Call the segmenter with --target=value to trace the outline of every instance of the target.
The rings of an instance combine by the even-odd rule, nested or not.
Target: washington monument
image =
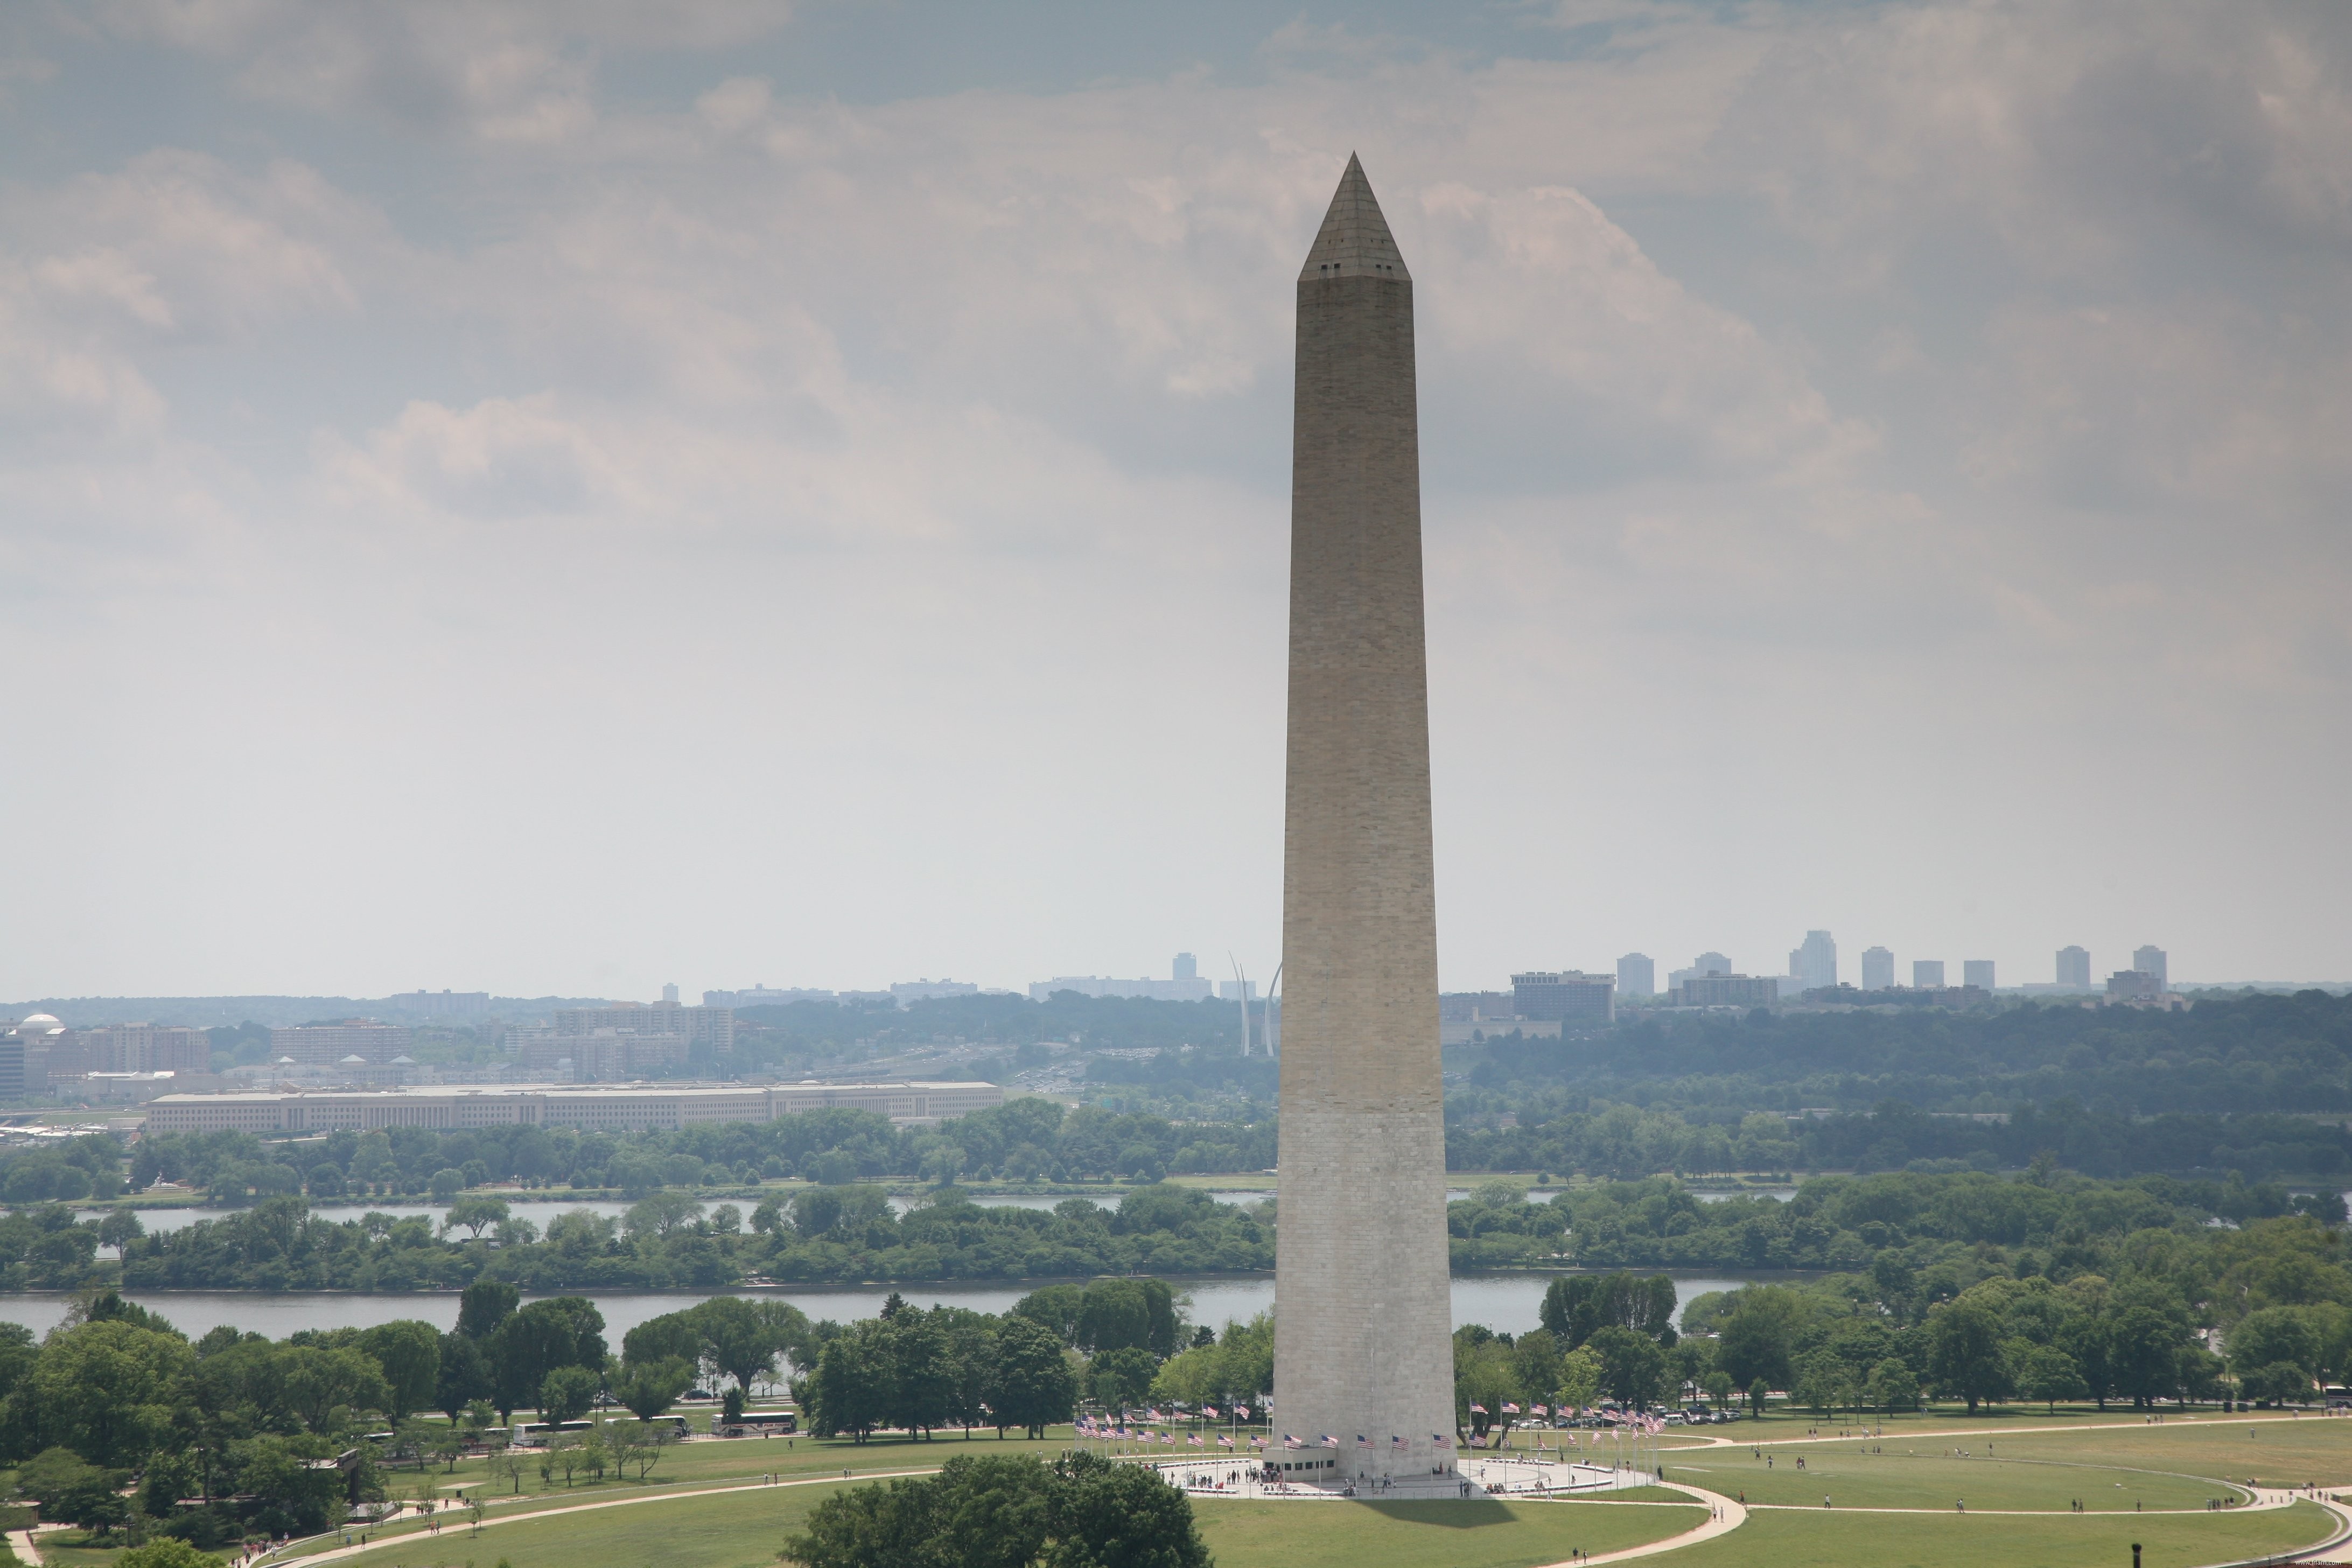
[[[1274,1427],[1303,1445],[1269,1455],[1302,1480],[1427,1477],[1453,1467],[1453,1381],[1434,912],[1412,281],[1360,163],[1352,155],[1297,281],[1283,947],[1286,979],[1279,1082],[1279,1200]]]

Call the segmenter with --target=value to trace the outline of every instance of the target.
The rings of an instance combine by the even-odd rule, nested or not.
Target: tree
[[[811,1510],[804,1532],[787,1541],[782,1555],[808,1568],[899,1568],[906,1563],[952,1564],[961,1568],[1210,1568],[1187,1497],[1148,1470],[1077,1452],[1048,1467],[1026,1457],[956,1457],[938,1475],[837,1492]]]
[[[173,1535],[160,1535],[151,1539],[147,1543],[126,1551],[115,1559],[116,1568],[221,1568],[221,1558],[200,1551],[187,1541]]]
[[[822,1436],[845,1433],[860,1443],[884,1421],[897,1396],[891,1384],[897,1366],[883,1338],[884,1324],[877,1319],[856,1322],[825,1345],[810,1377],[803,1404],[809,1414],[812,1431]]]
[[[1042,1439],[1046,1426],[1071,1420],[1077,1396],[1077,1379],[1060,1342],[1049,1330],[1029,1319],[1007,1315],[996,1330],[997,1370],[989,1392],[999,1436],[1010,1426],[1023,1427],[1030,1437]]]
[[[385,1413],[397,1422],[405,1420],[417,1410],[435,1407],[441,1358],[441,1334],[429,1323],[414,1320],[401,1320],[372,1327],[360,1333],[361,1347],[378,1363],[386,1389]]]
[[[475,1195],[456,1198],[451,1204],[442,1222],[442,1229],[445,1236],[454,1229],[463,1227],[468,1230],[474,1239],[478,1240],[486,1228],[510,1219],[510,1209],[503,1199]]]
[[[1895,1357],[1882,1359],[1871,1369],[1864,1395],[1871,1407],[1888,1413],[1916,1409],[1919,1403],[1917,1378],[1908,1364]]]
[[[2284,1403],[2307,1398],[2311,1386],[2310,1374],[2294,1363],[2284,1361],[2240,1372],[2239,1378],[2242,1392],[2248,1397],[2261,1402]]]
[[[2109,1331],[2109,1364],[2116,1391],[2131,1398],[2137,1407],[2144,1407],[2149,1400],[2171,1394],[2178,1388],[2178,1349],[2187,1339],[2185,1329],[2170,1317],[2150,1306],[2132,1306],[2113,1316]]]
[[[2064,1350],[2053,1344],[2034,1345],[2017,1357],[2018,1386],[2028,1398],[2042,1398],[2053,1416],[2056,1401],[2074,1400],[2088,1397],[2089,1388],[2078,1363]]]
[[[665,1238],[693,1223],[703,1215],[702,1205],[687,1194],[670,1191],[656,1191],[635,1204],[623,1216],[624,1230],[633,1237]]]
[[[434,1173],[429,1181],[430,1195],[436,1203],[449,1204],[464,1191],[466,1184],[462,1172],[454,1168],[444,1168]]]
[[[465,1409],[476,1401],[488,1398],[496,1391],[478,1340],[455,1331],[440,1337],[433,1404],[455,1423]]]
[[[335,1411],[384,1410],[391,1399],[383,1373],[373,1358],[359,1350],[294,1344],[280,1348],[276,1357],[287,1403],[312,1432],[329,1436],[335,1430]]]
[[[2231,1359],[2242,1370],[2264,1367],[2282,1363],[2293,1364],[2308,1375],[2320,1364],[2320,1339],[2305,1310],[2296,1307],[2273,1307],[2251,1312],[2229,1331],[2226,1342]]]
[[[621,1404],[642,1420],[650,1421],[664,1413],[692,1383],[693,1368],[682,1359],[672,1357],[650,1363],[626,1365],[612,1384],[612,1391]]]
[[[1973,1415],[1980,1402],[2006,1397],[2011,1387],[2000,1317],[1989,1305],[1966,1296],[1936,1308],[1928,1319],[1929,1377],[1941,1392],[1963,1398]]]
[[[560,1367],[575,1366],[600,1370],[605,1360],[603,1317],[590,1300],[562,1296],[534,1301],[512,1313],[498,1327],[485,1358],[492,1369],[500,1411],[506,1415],[537,1398],[548,1374]]]
[[[1656,1340],[1638,1331],[1612,1325],[1597,1330],[1586,1343],[1601,1358],[1601,1385],[1613,1398],[1638,1410],[1645,1410],[1660,1397],[1665,1373],[1665,1357]]]
[[[1644,1279],[1622,1270],[1604,1275],[1565,1275],[1555,1278],[1547,1289],[1538,1314],[1541,1325],[1567,1350],[1583,1344],[1600,1329],[1612,1326],[1632,1330],[1669,1344],[1676,1338],[1673,1326],[1676,1300],[1673,1279],[1663,1273]]]
[[[1148,1395],[1158,1367],[1148,1350],[1134,1346],[1123,1345],[1097,1352],[1088,1363],[1088,1382],[1093,1397],[1109,1408],[1139,1405]]]
[[[1748,1286],[1732,1294],[1729,1306],[1721,1321],[1717,1347],[1717,1363],[1743,1388],[1758,1383],[1786,1387],[1792,1377],[1791,1358],[1799,1330],[1811,1313],[1811,1308],[1796,1291],[1779,1286]]]
[[[479,1278],[466,1287],[461,1295],[457,1332],[478,1342],[487,1339],[517,1310],[520,1300],[520,1288],[504,1279]]]
[[[120,1321],[104,1321],[53,1331],[42,1347],[28,1383],[41,1441],[62,1444],[100,1466],[129,1467],[139,1461],[168,1431],[183,1380],[195,1361],[184,1338]]]
[[[1601,1385],[1602,1363],[1599,1352],[1587,1345],[1580,1346],[1561,1359],[1559,1379],[1554,1397],[1556,1404],[1573,1411],[1588,1410],[1595,1402]]]
[[[602,1380],[597,1372],[583,1365],[568,1364],[552,1368],[543,1379],[540,1394],[540,1408],[545,1419],[559,1425],[583,1416],[593,1405],[602,1388]]]

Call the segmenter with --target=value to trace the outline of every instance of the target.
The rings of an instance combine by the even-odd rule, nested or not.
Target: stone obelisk
[[[1412,281],[1360,163],[1352,155],[1297,281],[1281,1034],[1275,1429],[1302,1444],[1269,1456],[1307,1481],[1384,1475],[1423,1481],[1453,1466],[1454,1408],[1434,911]]]

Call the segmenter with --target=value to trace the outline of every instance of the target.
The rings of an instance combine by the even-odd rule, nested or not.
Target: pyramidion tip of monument
[[[1410,276],[1358,157],[1352,151],[1299,278],[1300,282],[1370,276],[1410,282]]]

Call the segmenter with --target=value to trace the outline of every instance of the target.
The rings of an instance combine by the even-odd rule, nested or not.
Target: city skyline
[[[1271,975],[1279,941],[1289,331],[1276,300],[1350,148],[1360,150],[1429,301],[1421,322],[1433,811],[1442,972],[1465,989],[1643,950],[1667,972],[1710,946],[1769,974],[1807,929],[2029,977],[2079,942],[2105,975],[2156,934],[2189,979],[2336,977],[2352,970],[2337,784],[2352,757],[2345,410],[2352,406],[2341,147],[2352,26],[2339,11],[1939,8],[1224,7],[1042,13],[712,6],[659,23],[615,7],[125,4],[0,16],[10,200],[0,210],[0,717],[10,899],[0,904],[0,994],[374,993],[440,986],[639,996],[680,975],[873,988],[909,975],[1136,974],[1181,946]]]

